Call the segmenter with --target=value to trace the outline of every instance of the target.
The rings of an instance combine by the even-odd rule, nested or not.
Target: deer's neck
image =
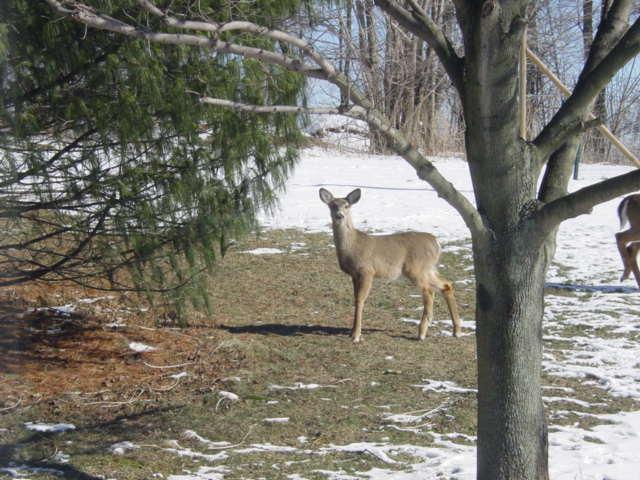
[[[333,223],[333,230],[334,242],[339,256],[348,255],[354,248],[357,242],[360,232],[354,226],[351,218],[347,217],[344,222],[339,224]]]

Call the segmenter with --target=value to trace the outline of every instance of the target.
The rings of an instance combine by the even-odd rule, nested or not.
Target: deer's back
[[[432,269],[437,265],[440,253],[440,247],[435,237],[429,233],[415,232],[407,232],[387,235],[366,235],[362,233],[353,252],[343,270],[352,273],[351,271],[372,270],[376,277],[394,279],[403,274],[408,274],[413,277],[412,272],[420,272]]]

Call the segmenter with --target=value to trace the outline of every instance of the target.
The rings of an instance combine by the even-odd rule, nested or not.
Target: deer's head
[[[356,189],[351,192],[344,198],[336,198],[327,190],[323,188],[320,188],[319,193],[321,200],[328,205],[331,213],[332,222],[337,225],[342,224],[345,220],[350,218],[350,212],[349,210],[351,206],[359,201],[361,194],[361,189]]]

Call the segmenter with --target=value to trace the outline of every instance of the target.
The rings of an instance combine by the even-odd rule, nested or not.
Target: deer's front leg
[[[373,275],[369,274],[357,274],[352,277],[354,289],[355,306],[353,326],[351,333],[352,342],[356,343],[360,342],[361,338],[362,322],[362,316],[364,303],[370,291],[373,280]]]

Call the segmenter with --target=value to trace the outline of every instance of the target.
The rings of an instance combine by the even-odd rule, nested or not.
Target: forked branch
[[[556,227],[563,221],[584,214],[588,214],[597,205],[613,199],[634,190],[640,190],[640,168],[625,174],[614,177],[588,186],[546,204],[537,214],[537,219],[542,231],[548,231]]]
[[[588,112],[594,100],[615,74],[640,52],[640,18],[638,18],[606,56],[589,72],[582,75],[577,84],[571,96],[567,99],[551,121],[545,127],[534,141],[534,145],[538,148],[540,161],[544,162],[549,155],[557,149],[580,128],[579,124]]]
[[[416,1],[412,0],[409,2],[411,10],[407,10],[393,0],[375,0],[375,4],[394,19],[405,29],[424,41],[435,51],[444,67],[450,79],[460,94],[462,92],[463,68],[463,61],[457,54],[451,42],[425,11]]]

